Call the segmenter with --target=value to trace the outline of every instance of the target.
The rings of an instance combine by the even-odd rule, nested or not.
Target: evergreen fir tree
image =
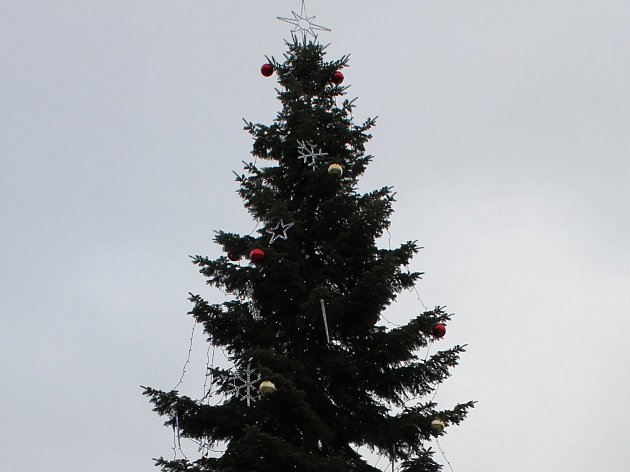
[[[246,163],[245,172],[237,177],[245,207],[262,226],[255,237],[219,231],[214,239],[230,255],[213,260],[198,255],[193,258],[208,282],[237,297],[221,304],[210,304],[198,295],[191,296],[193,317],[203,326],[209,341],[225,350],[234,364],[234,369],[211,368],[216,390],[226,396],[223,402],[211,405],[177,393],[145,388],[156,411],[184,437],[226,445],[221,457],[203,457],[195,461],[158,459],[157,463],[165,471],[280,472],[292,470],[307,472],[378,471],[355,451],[360,445],[396,458],[403,471],[425,472],[441,470],[427,444],[436,433],[431,422],[439,418],[449,426],[461,423],[473,402],[459,404],[449,409],[439,409],[430,395],[456,365],[463,346],[456,346],[423,359],[419,352],[433,341],[435,324],[445,323],[451,317],[439,307],[416,316],[405,325],[390,330],[379,323],[382,313],[404,289],[412,289],[421,275],[405,268],[419,248],[414,241],[393,249],[378,248],[377,240],[388,227],[394,198],[391,187],[360,194],[356,184],[373,157],[364,153],[374,118],[355,125],[352,120],[353,100],[342,99],[346,88],[330,78],[347,65],[348,57],[326,63],[324,45],[294,36],[283,61],[270,60],[281,87],[276,91],[283,107],[271,125],[247,123],[246,129],[254,138],[252,155],[267,166]],[[234,373],[244,376],[248,366],[256,373],[251,384],[234,391]],[[344,172],[340,177],[328,169],[331,164],[339,164]],[[237,263],[229,259],[250,258],[251,250],[256,263]],[[259,394],[260,382],[265,381],[266,394]]]

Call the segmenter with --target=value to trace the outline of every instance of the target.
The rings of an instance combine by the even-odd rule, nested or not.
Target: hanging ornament
[[[248,303],[248,308],[249,312],[253,319],[257,320],[261,320],[262,318],[260,312],[260,310],[256,304],[252,299]]]
[[[232,388],[227,393],[232,395],[242,401],[246,401],[248,407],[255,401],[258,399],[258,392],[256,391],[255,384],[260,380],[261,375],[253,370],[250,363],[248,363],[245,369],[232,375]]]
[[[307,143],[306,141],[297,141],[298,147],[299,158],[304,160],[304,163],[314,169],[317,165],[316,160],[318,158],[327,156],[327,153],[321,152],[321,149],[317,149],[315,145],[311,143]]]
[[[255,263],[259,263],[263,261],[265,257],[265,253],[262,249],[258,248],[254,248],[256,249],[251,250],[249,257],[252,262]]]
[[[258,306],[254,299],[254,287],[252,281],[246,281],[246,290],[244,299],[247,300],[248,310],[253,319],[258,320],[262,319],[259,307]]]
[[[336,85],[340,85],[344,80],[344,76],[342,72],[340,71],[334,71],[331,77],[331,81]]]
[[[231,261],[235,262],[240,260],[240,254],[237,253],[233,251],[228,251],[227,254],[228,259]]]
[[[327,342],[330,346],[330,336],[329,332],[328,325],[327,315],[325,307],[325,303],[324,299],[320,299],[320,303],[325,330],[326,338],[327,338]]]
[[[443,337],[446,333],[446,327],[443,323],[438,323],[433,327],[433,331],[432,333],[434,337],[439,339]]]
[[[269,244],[272,244],[278,239],[288,240],[287,230],[291,228],[295,224],[293,223],[284,224],[282,218],[275,227],[265,232],[270,233],[271,237]]]
[[[332,163],[328,168],[328,173],[333,176],[337,177],[341,177],[343,173],[343,168],[340,164],[336,163]]]
[[[261,66],[261,74],[266,77],[270,77],[273,73],[274,72],[274,68],[271,64],[267,63]]]
[[[442,433],[445,427],[445,425],[444,421],[438,418],[435,419],[431,421],[431,428],[435,435]]]
[[[276,388],[273,382],[265,380],[265,381],[261,382],[259,389],[260,394],[264,396],[270,395],[276,391]]]

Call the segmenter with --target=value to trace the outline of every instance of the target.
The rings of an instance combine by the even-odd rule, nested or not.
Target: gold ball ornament
[[[336,163],[332,163],[328,168],[328,173],[336,177],[341,177],[343,173],[343,168],[340,164]]]
[[[443,432],[445,425],[444,421],[438,418],[432,420],[431,425],[432,430],[435,434],[439,434]]]
[[[262,381],[259,387],[259,391],[261,395],[266,396],[271,394],[275,392],[276,388],[274,384],[270,381]]]

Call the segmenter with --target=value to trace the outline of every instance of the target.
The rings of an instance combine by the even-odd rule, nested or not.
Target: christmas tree
[[[313,33],[326,29],[315,24],[303,11],[286,20],[296,26],[283,61],[272,59],[260,70],[265,77],[276,75],[281,110],[271,125],[247,123],[245,128],[253,137],[253,161],[237,179],[246,210],[261,224],[255,236],[218,231],[215,240],[227,254],[215,260],[196,255],[193,259],[209,282],[233,297],[221,304],[210,304],[198,295],[191,296],[193,318],[203,326],[209,342],[225,350],[234,366],[230,369],[211,367],[210,373],[219,401],[197,400],[176,392],[145,388],[154,408],[181,437],[225,447],[221,454],[204,454],[198,460],[178,459],[157,461],[164,471],[280,472],[379,471],[356,451],[360,446],[388,456],[403,471],[437,471],[442,467],[432,459],[431,438],[445,433],[445,426],[460,424],[472,402],[441,410],[430,396],[458,362],[463,346],[457,346],[425,356],[419,353],[444,334],[449,315],[439,307],[419,313],[405,325],[389,329],[381,323],[382,314],[402,290],[413,289],[421,274],[406,268],[419,247],[412,241],[395,248],[379,248],[378,239],[389,226],[394,196],[389,186],[363,194],[357,190],[358,180],[372,159],[364,149],[376,120],[353,124],[354,100],[344,99],[343,72],[348,56],[327,63],[324,48]]]

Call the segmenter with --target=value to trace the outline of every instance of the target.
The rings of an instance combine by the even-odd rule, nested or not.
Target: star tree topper
[[[316,40],[317,36],[316,31],[326,31],[330,33],[331,29],[318,25],[312,22],[315,18],[315,16],[308,17],[305,10],[305,1],[302,0],[301,11],[299,15],[294,11],[290,12],[293,14],[293,18],[277,17],[278,19],[294,26],[291,32],[294,33],[300,32],[305,42],[308,34],[312,35]]]

